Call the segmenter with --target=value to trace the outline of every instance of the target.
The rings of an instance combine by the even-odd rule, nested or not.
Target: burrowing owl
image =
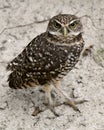
[[[59,14],[50,19],[46,32],[43,33],[38,36],[32,40],[20,54],[10,62],[7,68],[7,69],[12,71],[8,78],[9,84],[10,87],[16,89],[21,88],[19,89],[26,87],[24,88],[32,87],[40,85],[44,87],[43,88],[46,94],[47,100],[50,107],[51,109],[53,105],[51,97],[51,84],[53,84],[55,89],[62,93],[67,99],[67,103],[72,106],[75,110],[79,110],[78,109],[75,104],[79,102],[77,102],[71,101],[69,97],[60,89],[59,84],[60,80],[73,68],[78,61],[79,57],[84,45],[84,42],[82,36],[82,25],[80,19],[74,15],[66,14]]]

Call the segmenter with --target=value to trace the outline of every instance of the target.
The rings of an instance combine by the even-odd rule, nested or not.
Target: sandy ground
[[[104,130],[104,0],[39,0],[0,0],[0,130],[89,130]],[[33,89],[29,90],[13,90],[8,87],[7,79],[8,73],[5,69],[8,61],[10,61],[21,52],[21,51],[35,36],[45,31],[47,26],[47,22],[40,23],[36,23],[33,21],[39,21],[48,19],[55,15],[60,13],[68,13],[75,14],[80,17],[80,16],[87,15],[88,17],[83,18],[82,21],[84,28],[84,32],[83,36],[85,41],[85,48],[91,45],[95,46],[94,47],[89,55],[84,57],[82,56],[79,62],[76,66],[79,69],[74,69],[66,76],[62,82],[62,89],[67,92],[70,97],[73,91],[74,98],[79,99],[87,99],[87,102],[78,106],[81,112],[82,113],[76,112],[71,108],[64,105],[56,107],[56,111],[61,115],[59,117],[55,117],[51,111],[47,110],[41,113],[35,117],[31,116],[35,106],[42,105],[44,94],[37,91]],[[58,97],[58,95],[55,96]]]

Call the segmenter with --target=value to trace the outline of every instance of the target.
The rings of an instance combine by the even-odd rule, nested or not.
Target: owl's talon
[[[39,107],[36,107],[33,113],[32,112],[32,116],[37,116],[38,114],[42,112],[42,109],[41,111]]]
[[[56,107],[54,106],[50,106],[49,108],[53,114],[57,117],[61,116],[56,112],[54,108]]]
[[[71,102],[67,101],[63,103],[66,105],[68,105],[74,109],[75,111],[79,111],[80,112],[79,108],[78,108],[74,102]]]
[[[61,116],[56,112],[51,110],[53,114],[57,117]]]
[[[76,111],[79,111],[80,112],[79,108],[75,105],[80,104],[81,104],[85,102],[87,102],[87,100],[81,100],[77,101],[65,101],[64,103],[65,105],[69,105],[71,107]]]
[[[75,104],[81,104],[85,102],[88,102],[88,100],[77,100],[79,101],[74,101]]]
[[[32,112],[32,116],[36,116],[40,113],[46,110],[47,109],[42,110],[41,111],[39,107],[36,107],[33,113]],[[50,111],[57,117],[61,116],[54,110],[54,106],[50,106],[47,104]]]
[[[50,110],[55,116],[59,116],[58,112],[57,114],[56,112],[54,108],[55,108],[55,106],[52,102],[52,104],[47,104],[47,105]]]

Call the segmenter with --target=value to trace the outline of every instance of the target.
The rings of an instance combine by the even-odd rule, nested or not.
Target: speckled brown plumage
[[[80,53],[83,47],[83,42],[81,36],[82,35],[78,36],[78,40],[76,37],[75,41],[80,40],[80,41],[81,43],[77,45],[73,44],[69,46],[62,45],[54,45],[53,43],[49,43],[46,38],[48,34],[46,33],[44,33],[38,36],[30,42],[28,46],[24,49],[22,53],[17,56],[8,66],[9,67],[7,68],[12,70],[12,72],[9,77],[9,84],[11,88],[19,88],[26,87],[25,84],[28,84],[29,86],[29,82],[35,82],[37,86],[39,84],[43,85],[53,79],[60,78],[61,78],[65,75],[74,67],[77,62],[80,55]],[[80,39],[79,38],[80,36]]]
[[[16,58],[11,61],[7,67],[7,69],[12,71],[8,79],[10,88],[16,88],[14,89],[20,88],[24,88],[33,87],[36,85],[40,85],[44,86],[46,84],[51,83],[51,81],[59,80],[63,78],[75,65],[78,61],[79,57],[84,45],[83,43],[82,32],[82,25],[79,19],[75,16],[73,15],[61,14],[52,18],[49,23],[47,29],[47,31],[41,34],[32,40],[26,47]]]

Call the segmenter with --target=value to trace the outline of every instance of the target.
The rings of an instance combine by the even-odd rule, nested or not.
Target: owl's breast
[[[71,69],[75,66],[79,59],[81,51],[82,51],[83,47],[83,45],[82,47],[79,43],[79,45],[76,45],[67,47],[63,47],[64,50],[62,51],[64,51],[63,56],[64,54],[63,58],[64,56],[62,67],[61,65],[61,70],[59,76],[59,77],[63,77],[65,75],[71,70],[73,70]]]
[[[58,45],[50,43],[43,43],[41,44],[40,44],[36,47],[35,45],[34,50],[36,51],[32,51],[32,54],[31,57],[29,52],[29,56],[25,59],[28,59],[24,62],[27,62],[28,66],[27,65],[23,66],[25,69],[27,75],[28,73],[28,78],[26,75],[26,79],[30,80],[30,77],[32,80],[36,80],[42,85],[49,81],[53,79],[59,78],[63,78],[64,76],[65,75],[74,67],[77,62],[80,55],[80,53],[82,49],[83,48],[79,45],[68,46]],[[29,68],[26,68],[27,67]]]

